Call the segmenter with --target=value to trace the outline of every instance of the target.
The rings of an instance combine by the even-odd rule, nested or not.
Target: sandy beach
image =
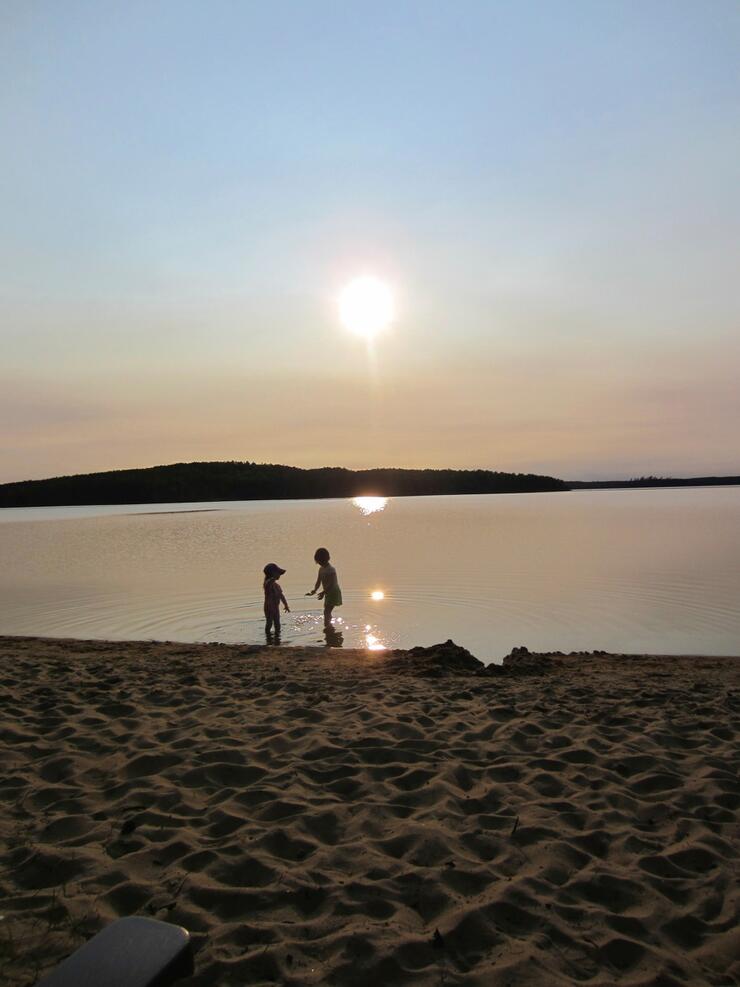
[[[486,673],[451,650],[428,654],[0,637],[0,965],[4,984],[28,986],[115,917],[141,913],[181,924],[192,932],[197,952],[193,984],[476,985],[727,985],[740,983],[738,856],[740,659],[590,655],[517,657]]]

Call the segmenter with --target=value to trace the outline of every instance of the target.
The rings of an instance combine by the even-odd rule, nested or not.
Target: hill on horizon
[[[608,489],[631,488],[674,487],[699,486],[717,486],[736,485],[740,484],[740,476],[735,475],[725,476],[710,476],[684,477],[663,477],[649,476],[637,477],[626,480],[586,481],[578,481],[570,480],[566,482],[570,489]]]
[[[194,462],[12,482],[0,485],[0,507],[73,506],[100,504],[173,503],[212,501],[327,498],[336,497],[502,493],[568,490],[568,485],[562,480],[547,476],[479,470],[381,468],[355,471],[339,467],[307,469],[282,465],[231,461],[227,462]]]

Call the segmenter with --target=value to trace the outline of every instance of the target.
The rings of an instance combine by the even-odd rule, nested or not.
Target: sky
[[[581,479],[740,473],[740,5],[734,0],[540,0],[270,1],[0,0],[0,482],[184,461],[239,460],[309,465],[487,468]],[[340,324],[336,300],[345,283],[364,273],[382,279],[393,291],[397,316],[371,347]]]

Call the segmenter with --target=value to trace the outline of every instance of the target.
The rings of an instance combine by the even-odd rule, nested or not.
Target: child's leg
[[[275,636],[279,638],[281,631],[281,625],[280,616],[278,615],[273,618],[274,622]]]
[[[266,635],[270,635],[272,633],[273,619],[271,615],[267,614],[265,615],[266,619],[265,630]]]
[[[328,647],[343,647],[343,637],[342,633],[336,630],[332,624],[324,627],[324,634],[326,641]]]
[[[331,622],[332,612],[335,605],[325,604],[324,611],[324,627],[331,627]]]

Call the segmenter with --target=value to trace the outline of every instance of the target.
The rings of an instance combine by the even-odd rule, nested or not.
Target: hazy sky
[[[0,0],[0,481],[189,460],[244,459],[306,465],[488,467],[578,478],[740,472],[740,4],[735,0],[622,0],[297,2]],[[334,300],[346,280],[370,272],[393,285],[399,316],[370,361],[365,344],[340,326]]]

